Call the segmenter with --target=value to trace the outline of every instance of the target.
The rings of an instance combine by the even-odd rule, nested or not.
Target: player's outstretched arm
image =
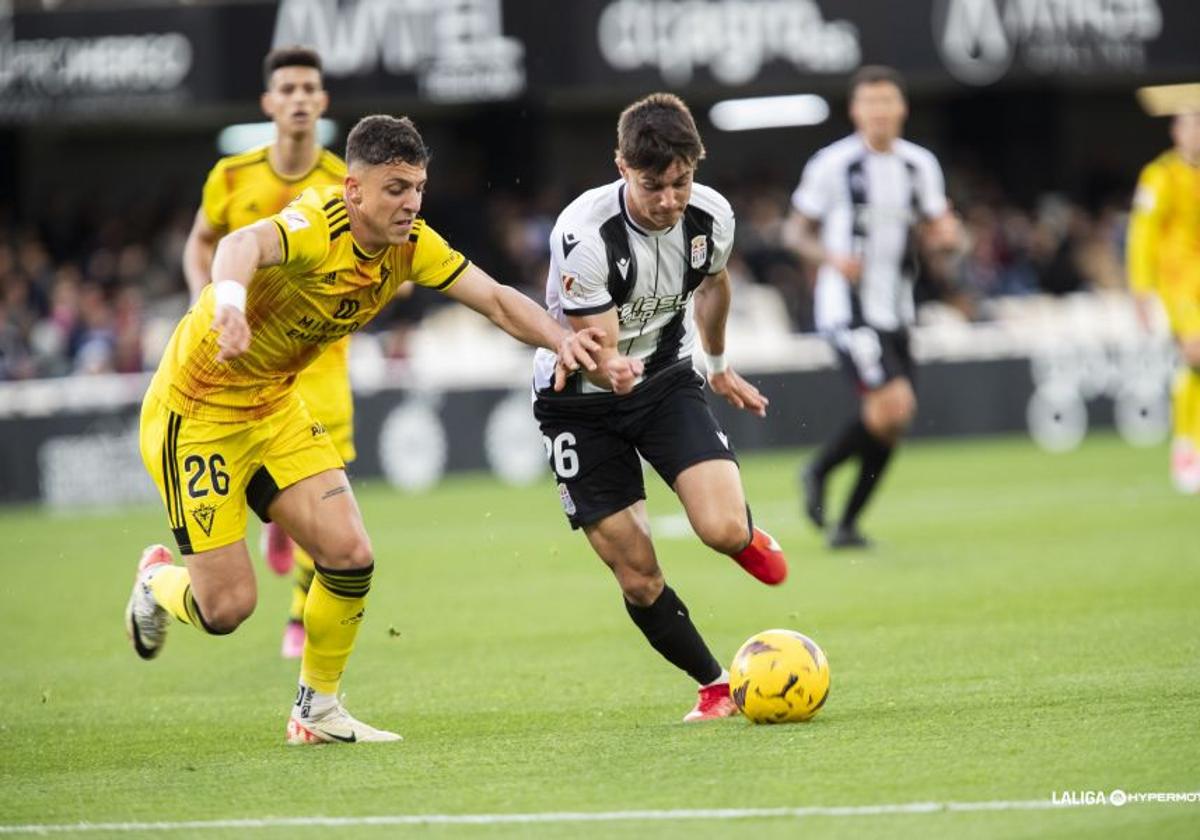
[[[205,286],[211,282],[211,270],[215,249],[221,233],[213,227],[201,208],[197,213],[183,250],[183,269],[192,302],[196,300]]]
[[[275,222],[264,220],[238,230],[223,238],[217,246],[212,265],[212,275],[214,279],[215,311],[212,327],[218,334],[218,360],[225,361],[240,356],[250,345],[250,331],[244,314],[247,289],[256,269],[279,264],[282,259],[282,248]]]
[[[727,365],[724,357],[726,324],[731,301],[731,286],[728,270],[724,270],[709,276],[701,283],[695,294],[695,318],[703,349],[708,360],[708,382],[713,391],[723,397],[736,408],[748,410],[760,417],[765,417],[768,400],[751,384],[745,380]]]
[[[584,373],[594,385],[612,391],[619,396],[630,392],[643,372],[644,366],[640,360],[620,354],[618,349],[619,321],[615,307],[602,312],[585,316],[568,316],[568,321],[575,330],[589,329],[598,331],[600,335],[599,349],[595,356],[597,367]]]
[[[599,351],[600,330],[588,329],[572,332],[565,329],[537,304],[513,288],[502,285],[472,263],[455,283],[446,290],[445,294],[483,315],[508,334],[528,345],[553,350],[559,356],[554,390],[561,390],[568,374],[582,367],[589,372],[596,369],[595,353]]]

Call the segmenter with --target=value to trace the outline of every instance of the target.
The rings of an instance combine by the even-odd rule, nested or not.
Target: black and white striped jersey
[[[550,314],[566,326],[568,316],[586,316],[617,308],[620,326],[619,351],[644,362],[643,381],[693,355],[695,339],[692,294],[706,277],[724,270],[732,247],[735,227],[732,210],[725,198],[711,188],[696,183],[681,221],[664,231],[647,231],[635,224],[626,209],[623,179],[581,194],[559,216],[550,237],[551,257],[547,282],[546,301]],[[539,349],[535,364],[535,389],[540,392],[553,381],[554,353]],[[570,390],[576,393],[599,393],[603,390],[577,375]]]
[[[936,157],[925,148],[898,138],[888,153],[874,152],[857,133],[819,150],[808,163],[792,199],[793,207],[806,217],[822,222],[821,239],[827,253],[860,257],[864,270],[856,290],[832,265],[824,264],[819,268],[814,304],[816,326],[827,333],[848,326],[868,325],[882,330],[896,330],[914,321],[913,284],[917,259],[911,231],[916,222],[942,215],[948,208],[942,171]]]

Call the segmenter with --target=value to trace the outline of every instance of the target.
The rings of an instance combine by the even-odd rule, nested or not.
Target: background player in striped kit
[[[819,529],[826,526],[825,486],[829,472],[853,456],[860,460],[859,476],[839,520],[827,539],[832,547],[863,547],[869,544],[857,527],[858,518],[884,473],[895,448],[915,415],[914,366],[907,329],[914,319],[913,287],[918,247],[916,231],[926,248],[954,249],[961,237],[959,224],[946,199],[942,171],[933,153],[900,137],[908,111],[901,76],[891,68],[867,65],[854,74],[850,86],[850,115],[856,132],[818,151],[806,166],[793,198],[793,212],[788,225],[788,240],[801,257],[819,267],[814,302],[817,328],[832,342],[841,364],[853,380],[860,397],[859,411],[817,454],[802,472],[801,480],[805,513]]]

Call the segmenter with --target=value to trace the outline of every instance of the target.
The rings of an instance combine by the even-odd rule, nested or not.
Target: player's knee
[[[915,417],[917,405],[915,396],[910,387],[892,389],[878,406],[876,429],[871,429],[885,439],[897,439],[905,433]]]
[[[899,434],[903,434],[911,424],[916,414],[916,400],[910,395],[897,396],[897,398],[889,413],[889,425]]]
[[[357,569],[369,567],[373,562],[373,551],[369,539],[364,535],[357,535],[341,540],[322,557],[321,566],[332,569]]]
[[[231,633],[253,614],[256,604],[255,592],[234,590],[220,594],[207,602],[199,605],[206,629],[213,634],[222,635]]]
[[[744,511],[728,511],[722,513],[709,515],[695,525],[697,534],[705,545],[721,553],[732,554],[742,549],[750,538],[749,527]]]

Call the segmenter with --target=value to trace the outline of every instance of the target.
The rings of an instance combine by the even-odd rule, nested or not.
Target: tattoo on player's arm
[[[325,500],[349,491],[348,487],[343,485],[333,488],[322,495],[322,500]]]

